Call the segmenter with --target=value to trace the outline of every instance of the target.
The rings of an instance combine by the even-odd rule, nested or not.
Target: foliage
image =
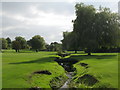
[[[45,49],[45,43],[44,38],[39,35],[34,35],[36,36],[32,37],[33,38],[29,40],[28,43],[30,43],[30,44],[33,50],[34,48],[36,51],[37,53],[37,51]]]
[[[16,50],[16,52],[19,52],[20,48],[21,50],[21,45],[19,41],[12,41],[12,48]]]
[[[114,13],[111,12],[108,8],[104,8],[100,7],[99,10],[97,10],[91,5],[86,5],[82,3],[77,3],[75,7],[76,13],[76,19],[72,21],[73,23],[73,31],[71,32],[64,32],[63,35],[64,39],[62,40],[63,44],[63,47],[68,50],[70,49],[79,50],[81,49],[84,50],[89,54],[97,49],[104,48],[102,47],[109,48],[115,48],[120,46],[119,40],[120,42],[119,34],[120,36],[120,30],[119,25],[120,25],[119,21],[119,17],[118,14]]]
[[[25,49],[27,44],[27,43],[25,39],[26,38],[24,38],[20,36],[19,37],[15,37],[15,40],[18,41],[21,47],[21,49]]]
[[[3,49],[7,49],[8,44],[6,39],[2,38],[0,38],[0,50]]]
[[[75,50],[75,51],[79,50],[79,47],[77,41],[78,43],[78,38],[76,34],[77,33],[71,32],[66,32],[68,31],[64,32],[63,33],[64,40],[63,38],[62,42],[63,46],[63,50]]]
[[[8,48],[10,49],[11,48],[11,44],[12,42],[10,38],[8,37],[5,39],[7,40]]]
[[[50,45],[48,44],[45,45],[47,51],[61,51],[62,49],[62,44],[61,44],[57,42],[52,42]]]
[[[20,49],[25,49],[27,45],[27,43],[25,39],[26,38],[24,38],[20,36],[19,37],[15,37],[15,39],[16,40],[12,41],[12,48],[16,50],[16,52],[19,52]]]

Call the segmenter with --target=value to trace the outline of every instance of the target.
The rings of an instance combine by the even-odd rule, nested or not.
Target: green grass
[[[79,60],[79,62],[78,63],[74,65],[76,67],[77,71],[77,73],[75,77],[77,77],[77,78],[85,74],[88,74],[93,76],[98,80],[100,81],[93,86],[95,88],[103,87],[102,88],[108,87],[106,88],[118,88],[118,54],[116,53],[93,53],[92,55],[94,56],[88,56],[76,54],[71,57],[74,58],[75,58]],[[84,67],[79,64],[82,63],[87,63],[89,67],[90,68],[85,69]],[[83,85],[80,85],[80,84],[76,87],[82,88]],[[78,79],[75,79],[74,82],[78,81]]]
[[[46,88],[50,88],[49,82],[53,79],[51,78],[56,77],[61,75],[63,76],[65,74],[64,69],[55,62],[54,59],[56,53],[54,52],[37,52],[39,53],[33,52],[15,53],[15,52],[11,50],[9,51],[4,51],[4,53],[2,55],[2,73],[2,87],[5,88],[24,88],[37,87]],[[31,79],[30,77],[31,75],[34,71],[38,71],[39,70],[47,70],[51,72],[53,74],[51,75],[43,75],[45,74],[39,75],[33,75]]]
[[[42,51],[40,52],[24,51],[20,51],[20,53],[16,53],[15,51],[11,50],[4,50],[2,54],[2,88],[28,88],[33,87],[50,88],[50,82],[53,78],[61,76],[65,77],[65,72],[63,68],[57,64],[54,60],[56,56],[56,52],[46,52]],[[88,88],[87,86],[79,84],[75,84],[78,80],[78,78],[85,74],[89,74],[94,76],[99,82],[97,83],[93,86],[91,86],[96,88],[101,87],[108,87],[117,88],[118,86],[118,57],[117,53],[92,53],[92,56],[86,56],[88,55],[80,52],[79,54],[71,54],[71,57],[69,58],[73,58],[79,60],[79,62],[73,65],[76,67],[77,71],[76,75],[72,78],[77,77],[71,84],[73,86],[81,88]],[[51,75],[46,75],[42,74],[38,75],[32,75],[33,72],[39,70],[47,70],[51,72],[53,74]],[[90,68],[86,69],[80,65],[81,62],[86,63],[87,63],[89,67]],[[57,85],[57,84],[58,83],[54,84]]]

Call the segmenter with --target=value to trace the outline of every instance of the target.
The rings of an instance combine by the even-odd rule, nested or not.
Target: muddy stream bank
[[[62,90],[62,88],[69,88],[69,84],[72,79],[72,78],[75,73],[74,73],[76,70],[76,68],[72,65],[78,62],[78,60],[75,60],[68,58],[61,59],[57,58],[53,61],[55,61],[64,68],[66,72],[66,77],[67,75],[68,79],[64,84],[64,85],[61,86],[59,90]]]

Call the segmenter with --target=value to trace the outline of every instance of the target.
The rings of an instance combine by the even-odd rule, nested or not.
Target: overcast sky
[[[2,29],[2,34],[0,34],[3,38],[10,37],[13,41],[16,36],[21,36],[27,39],[27,40],[34,36],[35,35],[39,35],[43,36],[46,42],[49,43],[56,41],[59,42],[62,40],[62,35],[63,31],[72,31],[73,27],[73,25],[71,21],[75,19],[75,12],[74,7],[76,2],[73,2],[73,0],[67,0],[63,2],[2,2],[2,12],[0,9],[0,17],[2,17],[2,22],[0,22],[0,28],[2,26],[1,31]],[[112,12],[117,12],[118,10],[118,0],[116,0],[113,2],[110,0],[109,0],[105,2],[97,2],[91,2],[90,0],[86,0],[88,1],[83,3],[87,4],[91,4],[95,6],[95,8],[98,8],[101,4],[101,6],[110,8]]]

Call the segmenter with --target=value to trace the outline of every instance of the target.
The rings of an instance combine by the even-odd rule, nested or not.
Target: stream
[[[76,68],[72,66],[74,65],[73,64],[77,63],[79,61],[71,59],[70,58],[60,59],[57,58],[55,61],[65,69],[66,72],[67,70],[66,75],[68,78],[68,79],[64,84],[59,90],[62,90],[64,88],[69,88],[69,85],[68,85],[70,82],[74,73],[75,70],[76,72]]]
[[[64,88],[69,88],[68,84],[69,84],[72,78],[72,76],[73,72],[69,72],[65,75],[67,75],[68,79],[64,84],[59,90],[62,90]]]

